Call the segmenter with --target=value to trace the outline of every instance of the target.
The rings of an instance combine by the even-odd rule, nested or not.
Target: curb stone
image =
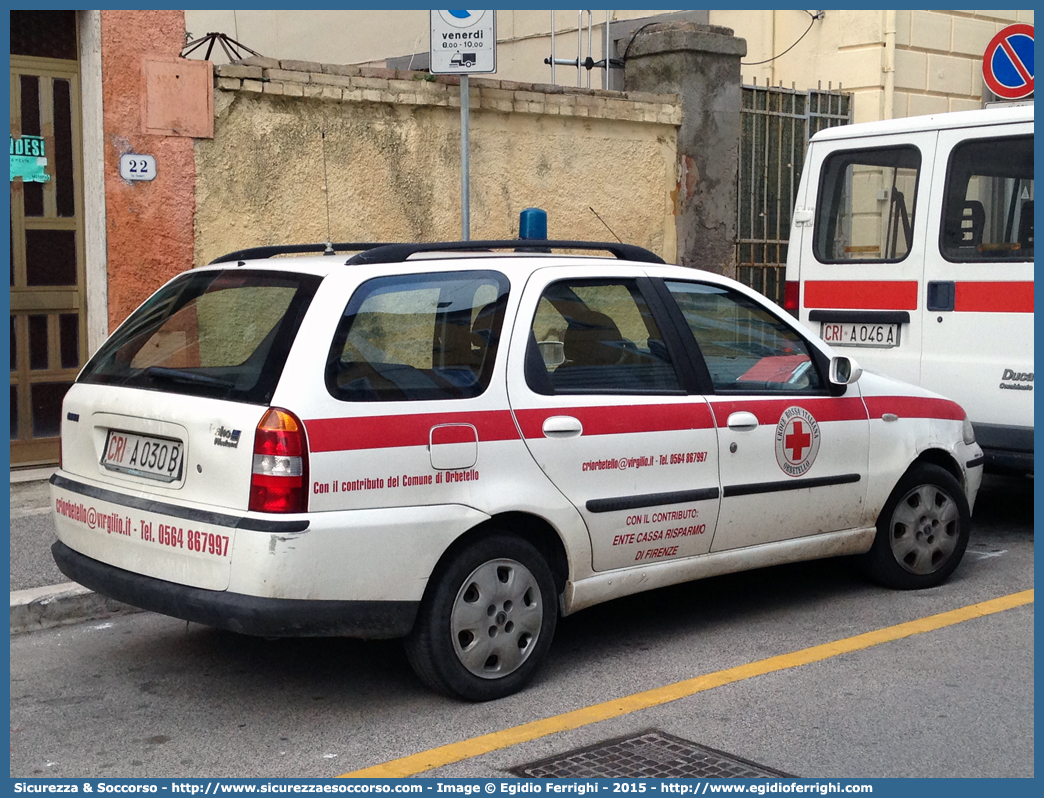
[[[12,635],[108,618],[113,616],[143,611],[123,603],[100,595],[76,583],[70,582],[63,584],[11,591],[11,610],[10,631]]]

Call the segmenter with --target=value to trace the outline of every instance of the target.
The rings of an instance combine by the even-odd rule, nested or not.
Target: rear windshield
[[[897,262],[906,258],[912,245],[915,217],[918,176],[921,160],[920,151],[913,146],[835,152],[824,161],[819,192],[818,218],[814,230],[814,249],[816,258],[823,263]]]
[[[218,271],[189,272],[162,288],[134,312],[88,363],[77,381],[84,383],[117,385],[264,405],[270,402],[298,327],[322,278],[310,275],[230,269]]]

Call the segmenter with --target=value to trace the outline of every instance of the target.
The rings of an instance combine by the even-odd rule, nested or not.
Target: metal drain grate
[[[656,730],[648,730],[638,734],[609,740],[512,769],[512,773],[520,777],[541,778],[752,778],[789,777],[786,773]]]

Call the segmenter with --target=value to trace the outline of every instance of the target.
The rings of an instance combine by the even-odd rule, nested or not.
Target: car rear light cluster
[[[292,413],[278,408],[270,408],[258,424],[255,436],[249,506],[250,511],[274,513],[295,513],[307,511],[307,492],[308,468],[307,450],[303,425]]]
[[[793,315],[798,317],[799,311],[800,283],[797,281],[787,281],[785,284],[784,303],[783,307]]]

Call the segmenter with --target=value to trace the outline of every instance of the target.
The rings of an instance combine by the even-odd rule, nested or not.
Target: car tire
[[[408,659],[420,679],[432,689],[470,701],[487,701],[510,695],[525,686],[540,666],[550,646],[557,622],[557,596],[551,572],[543,556],[530,543],[516,536],[498,531],[465,546],[450,556],[436,572],[420,608],[415,625],[405,642]]]
[[[877,533],[871,549],[863,558],[864,569],[875,581],[895,589],[921,589],[941,584],[956,568],[964,555],[970,535],[970,508],[960,483],[944,468],[930,464],[917,464],[900,479],[882,510],[877,523]]]

